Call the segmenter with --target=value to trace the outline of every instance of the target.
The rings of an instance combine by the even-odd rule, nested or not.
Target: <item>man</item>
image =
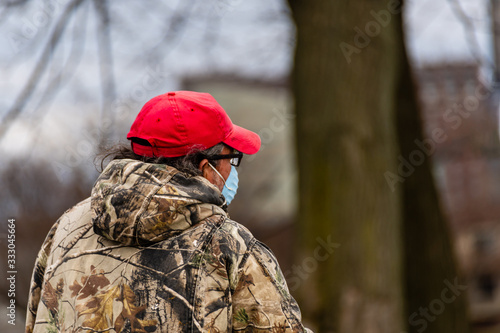
[[[290,295],[281,271],[273,254],[265,245],[256,240],[246,228],[228,218],[226,208],[235,195],[238,184],[237,168],[244,154],[254,154],[260,149],[260,139],[257,134],[233,124],[223,109],[210,94],[185,91],[177,91],[157,96],[144,105],[133,124],[127,137],[131,142],[131,148],[119,147],[110,153],[113,159],[97,179],[90,197],[66,212],[51,229],[38,256],[33,276],[26,325],[26,332],[254,332],[305,332],[296,302]]]

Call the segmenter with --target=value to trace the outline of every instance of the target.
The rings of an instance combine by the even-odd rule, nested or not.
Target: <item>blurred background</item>
[[[231,217],[246,226],[275,252],[293,295],[300,301],[306,324],[320,332],[446,332],[489,332],[500,332],[500,170],[498,69],[500,49],[500,6],[496,0],[406,0],[402,13],[390,11],[395,1],[377,1],[363,7],[330,8],[322,14],[332,31],[342,30],[347,38],[325,34],[330,42],[337,55],[326,60],[334,73],[356,76],[360,83],[334,76],[320,83],[326,94],[342,95],[362,86],[367,95],[378,88],[396,92],[403,82],[393,79],[406,62],[393,59],[381,41],[402,52],[405,46],[398,43],[398,32],[403,32],[415,95],[411,103],[424,123],[409,121],[417,129],[410,146],[391,149],[387,163],[379,165],[369,177],[380,184],[376,191],[365,190],[366,180],[356,182],[355,172],[343,173],[335,165],[345,160],[337,153],[331,167],[309,169],[300,161],[308,160],[300,144],[308,139],[306,125],[317,108],[304,106],[302,73],[310,68],[322,68],[323,56],[301,68],[295,58],[313,49],[312,43],[321,38],[306,23],[318,19],[312,11],[324,7],[295,1],[275,0],[183,0],[136,1],[86,0],[6,0],[0,2],[0,258],[1,332],[24,332],[24,317],[34,259],[48,230],[64,211],[88,196],[98,173],[96,155],[102,147],[126,140],[126,133],[143,104],[153,96],[176,89],[210,92],[226,110],[234,122],[259,133],[263,142],[261,152],[242,161],[239,192],[229,210]],[[373,197],[387,197],[387,209],[373,200],[374,208],[392,212],[389,239],[377,230],[384,229],[384,221],[370,229],[343,231],[336,227],[337,220],[325,215],[315,232],[305,225],[306,204],[314,201],[307,186],[307,178],[300,173],[335,173],[324,181],[336,193],[344,190],[336,181],[362,188],[351,210],[360,210]],[[355,258],[357,240],[366,236],[375,248],[386,248],[388,255],[379,260],[396,263],[388,266],[397,284],[375,271],[371,286],[369,269],[359,271],[370,290],[391,304],[384,313],[358,318],[356,312],[368,313],[371,306],[358,282],[333,277],[347,258]],[[411,251],[404,248],[413,235],[404,229],[412,215],[408,202],[418,202],[417,192],[426,194],[438,193],[431,201],[438,218],[421,219],[432,224]],[[16,326],[8,325],[5,312],[9,301],[7,274],[7,219],[16,219]],[[402,104],[381,104],[388,114],[381,113],[375,122],[353,121],[352,128],[369,133],[372,123],[388,133],[387,142],[401,142],[402,123],[394,118]],[[350,140],[350,136],[339,137],[352,111],[331,105],[324,110],[343,114],[326,132],[330,137]],[[398,188],[410,184],[413,169],[431,171],[435,182],[420,182],[419,192]],[[426,294],[424,281],[445,256],[451,269],[441,276],[433,277],[433,290]],[[387,72],[359,71],[358,60],[379,58],[386,62]],[[311,150],[319,154],[335,153],[337,148],[326,143]],[[436,263],[411,261],[409,253],[416,257],[425,252]],[[465,304],[464,308],[442,296],[445,289]],[[369,252],[360,254],[359,267],[370,267]],[[440,247],[433,247],[434,233],[442,246],[448,246],[451,256],[446,257]],[[335,213],[343,207],[325,200],[324,206]],[[405,301],[415,294],[431,295],[414,302]],[[331,289],[323,301],[315,288]],[[370,323],[388,321],[391,331]],[[341,225],[356,225],[353,213]],[[364,107],[371,120],[377,110]],[[329,256],[315,257],[317,247]],[[369,158],[359,165],[371,168]],[[368,157],[376,150],[365,149]],[[324,96],[317,90],[315,100]],[[404,278],[413,269],[412,278]]]

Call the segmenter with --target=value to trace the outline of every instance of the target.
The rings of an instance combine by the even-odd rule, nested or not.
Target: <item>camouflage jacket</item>
[[[32,279],[26,326],[26,332],[232,332],[308,332],[301,323],[300,309],[290,294],[274,255],[265,245],[256,240],[246,228],[228,218],[223,206],[225,201],[219,190],[202,177],[187,177],[172,167],[129,160],[115,160],[110,163],[97,180],[90,197],[66,212],[52,227],[38,255]]]

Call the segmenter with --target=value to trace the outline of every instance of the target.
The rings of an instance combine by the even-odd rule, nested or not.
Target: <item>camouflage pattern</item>
[[[144,163],[130,160],[118,160],[110,163],[98,179],[89,198],[66,212],[51,229],[38,256],[33,275],[27,317],[26,332],[142,332],[311,332],[303,327],[299,308],[290,294],[274,255],[265,245],[256,240],[246,228],[228,218],[225,209],[225,201],[219,190],[202,177],[188,177],[169,166]]]

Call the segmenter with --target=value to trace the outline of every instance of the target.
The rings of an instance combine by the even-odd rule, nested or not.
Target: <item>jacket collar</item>
[[[161,164],[153,164],[127,159],[111,161],[97,180],[92,190],[91,201],[93,226],[96,233],[109,239],[128,245],[145,245],[161,241],[176,235],[205,219],[214,215],[226,215],[225,199],[217,188],[202,176],[190,177],[169,166]]]

